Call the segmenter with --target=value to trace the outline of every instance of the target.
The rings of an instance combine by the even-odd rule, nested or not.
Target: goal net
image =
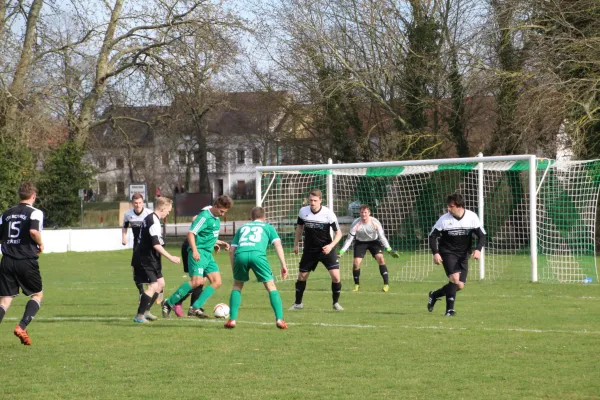
[[[291,278],[297,277],[300,256],[292,253],[298,211],[306,203],[310,189],[317,188],[323,192],[323,205],[329,206],[336,214],[344,236],[337,249],[345,242],[350,224],[359,217],[360,205],[369,204],[373,216],[379,220],[393,249],[400,252],[400,258],[385,257],[391,279],[405,281],[442,280],[443,275],[433,263],[428,244],[428,236],[437,219],[446,212],[446,195],[457,192],[464,196],[467,208],[479,214],[487,234],[487,244],[481,261],[470,260],[469,279],[571,282],[598,281],[595,254],[596,211],[600,178],[600,161],[583,161],[561,162],[529,156],[504,156],[438,160],[352,164],[330,164],[310,166],[257,167],[257,203],[265,208],[268,220],[278,231],[286,250],[286,258]],[[361,266],[362,276],[378,275],[377,263],[367,253]],[[352,249],[340,259],[342,278],[351,279]]]

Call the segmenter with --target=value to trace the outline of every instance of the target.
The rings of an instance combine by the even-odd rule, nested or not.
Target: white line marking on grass
[[[568,334],[583,334],[600,335],[600,331],[585,330],[567,330],[520,328],[484,328],[462,327],[439,326],[435,325],[429,326],[412,326],[408,325],[388,326],[374,325],[352,324],[338,324],[315,322],[288,322],[287,324],[293,326],[316,326],[336,328],[350,328],[383,329],[390,328],[412,330],[431,330],[454,331],[478,331],[501,332],[510,332],[551,334],[555,333]],[[134,317],[107,317],[82,316],[78,317],[40,317],[35,319],[35,321],[92,321],[131,321]],[[181,318],[167,320],[161,319],[164,321],[185,321],[185,323],[224,323],[225,319],[209,319]],[[275,325],[275,322],[245,321],[238,320],[238,323],[252,325]],[[19,318],[5,318],[4,321],[19,321]],[[158,322],[150,322],[148,325],[156,324]]]
[[[592,296],[580,296],[558,295],[546,295],[542,293],[531,295],[516,295],[494,294],[475,294],[461,291],[461,297],[478,299],[476,298],[511,298],[518,299],[522,298],[531,299],[543,299],[548,298],[569,299],[592,300],[599,300],[600,297]],[[394,296],[411,297],[425,297],[427,302],[427,292],[419,293],[394,292],[372,291],[361,291],[357,292],[341,292],[345,295],[352,296],[360,296],[361,294],[370,295]],[[331,293],[331,289],[309,289],[305,292]],[[281,293],[295,293],[295,290],[277,290]]]

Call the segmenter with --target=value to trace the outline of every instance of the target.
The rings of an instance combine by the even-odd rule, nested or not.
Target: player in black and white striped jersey
[[[309,192],[309,206],[302,207],[299,212],[294,243],[294,253],[298,254],[300,240],[304,230],[304,247],[300,263],[298,278],[296,285],[296,299],[290,310],[298,310],[303,308],[303,295],[310,272],[315,270],[319,262],[323,263],[330,275],[332,280],[331,286],[334,311],[344,310],[339,302],[342,287],[339,268],[339,260],[334,248],[342,237],[337,218],[333,211],[326,207],[321,205],[322,197],[321,190],[314,189]],[[331,229],[335,232],[334,238],[331,237]]]
[[[389,276],[383,253],[383,248],[396,259],[399,255],[392,251],[381,224],[376,218],[371,217],[370,207],[367,205],[362,205],[360,209],[360,218],[357,218],[351,225],[348,236],[339,254],[341,257],[347,251],[354,241],[353,277],[355,285],[353,291],[358,292],[360,284],[360,266],[367,250],[368,250],[378,263],[381,275],[383,279],[383,286],[382,291],[389,292]]]
[[[41,234],[43,227],[43,212],[33,206],[37,197],[35,185],[30,182],[24,182],[19,189],[19,195],[21,203],[4,212],[0,218],[0,234],[2,254],[0,265],[0,323],[11,305],[13,298],[19,294],[19,289],[30,298],[26,305],[24,314],[20,322],[15,328],[14,333],[21,341],[22,345],[31,345],[31,340],[28,335],[26,328],[38,312],[43,296],[41,276],[38,263],[38,256],[44,249]]]
[[[477,215],[471,211],[464,208],[465,204],[463,197],[457,193],[447,196],[447,206],[448,212],[438,219],[429,236],[429,245],[433,254],[433,260],[436,265],[443,264],[445,272],[449,279],[449,283],[437,290],[429,292],[428,311],[432,312],[436,301],[441,297],[446,297],[446,316],[456,316],[454,305],[457,291],[462,290],[466,283],[468,271],[468,260],[470,256],[472,236],[477,237],[476,249],[471,256],[476,260],[480,259],[482,249],[486,243],[486,235]]]
[[[131,262],[132,272],[133,273],[133,267],[135,263],[134,256],[135,258],[135,249],[139,242],[141,228],[144,220],[148,215],[152,214],[152,210],[144,207],[144,200],[142,195],[136,192],[132,197],[132,204],[133,208],[129,210],[125,213],[122,229],[122,244],[123,246],[127,245],[127,232],[128,228],[132,229],[133,238],[134,242],[132,258]],[[143,284],[135,281],[135,274],[133,274],[134,281],[135,284],[140,296],[141,296],[144,291]]]

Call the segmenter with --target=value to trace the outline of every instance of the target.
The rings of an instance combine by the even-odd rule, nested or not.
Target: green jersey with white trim
[[[210,212],[211,206],[207,206],[197,215],[192,224],[189,231],[194,233],[195,237],[195,243],[198,250],[204,250],[212,252],[215,244],[218,239],[220,228],[220,219],[216,217]]]
[[[266,251],[269,245],[275,241],[280,239],[274,227],[266,222],[256,220],[245,224],[237,231],[232,242],[231,246],[237,247],[236,253],[256,251],[266,255]]]

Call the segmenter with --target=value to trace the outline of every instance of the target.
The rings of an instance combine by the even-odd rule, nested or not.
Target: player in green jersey
[[[235,327],[239,308],[241,303],[241,291],[245,282],[249,281],[249,271],[252,269],[258,281],[263,283],[268,292],[271,305],[275,314],[276,326],[281,329],[287,329],[287,325],[283,319],[283,310],[281,297],[274,283],[274,278],[266,254],[267,248],[270,244],[274,245],[281,264],[281,275],[284,280],[287,276],[287,269],[281,241],[274,227],[265,222],[265,210],[261,207],[254,207],[251,211],[251,222],[244,225],[236,232],[229,251],[234,280],[233,289],[230,296],[230,318],[223,327],[231,329]]]
[[[220,221],[219,217],[225,215],[234,204],[230,196],[222,195],[217,198],[213,206],[205,207],[195,218],[188,233],[189,248],[188,255],[188,265],[190,280],[182,284],[169,298],[164,301],[162,309],[163,317],[168,318],[173,307],[177,303],[192,290],[204,284],[202,295],[191,305],[199,313],[203,312],[200,309],[208,299],[222,283],[219,268],[212,255],[213,248],[215,243],[229,251],[229,244],[218,239],[220,228]],[[210,285],[204,285],[205,277],[209,279]]]

